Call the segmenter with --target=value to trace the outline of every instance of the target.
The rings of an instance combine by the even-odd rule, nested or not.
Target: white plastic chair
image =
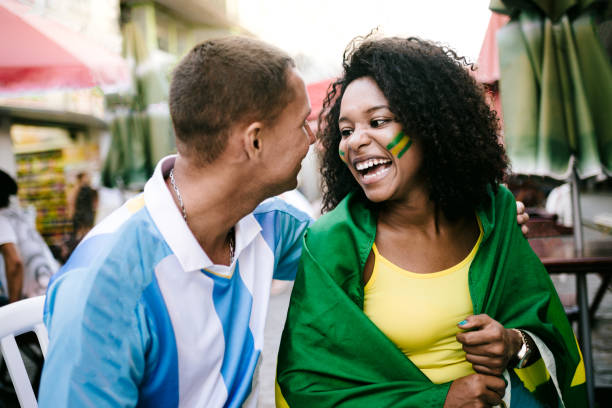
[[[38,296],[9,304],[0,308],[0,349],[4,358],[20,404],[22,408],[38,407],[36,399],[18,347],[14,337],[33,330],[38,338],[43,355],[46,357],[48,343],[48,334],[43,322],[44,296]]]

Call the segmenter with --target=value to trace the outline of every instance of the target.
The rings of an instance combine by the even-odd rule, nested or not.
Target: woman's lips
[[[364,173],[362,172],[358,172],[360,177],[363,184],[372,184],[377,182],[383,179],[391,169],[390,163],[377,166],[369,171]]]

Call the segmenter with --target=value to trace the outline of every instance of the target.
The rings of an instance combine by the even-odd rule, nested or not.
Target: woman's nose
[[[348,146],[351,150],[355,151],[364,146],[368,144],[370,139],[368,138],[367,131],[358,127],[356,127],[353,132],[349,137],[347,141]]]

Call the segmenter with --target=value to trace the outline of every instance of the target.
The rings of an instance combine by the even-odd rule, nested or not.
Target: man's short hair
[[[178,149],[184,154],[196,153],[201,164],[209,163],[215,160],[225,149],[228,133],[233,126],[253,121],[272,122],[282,111],[294,96],[288,84],[289,69],[296,66],[293,59],[281,50],[255,39],[234,36],[205,41],[192,49],[174,70],[170,88],[169,106],[176,136]]]

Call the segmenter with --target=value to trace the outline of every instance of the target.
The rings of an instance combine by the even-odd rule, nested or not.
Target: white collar
[[[144,189],[145,204],[155,224],[172,251],[178,259],[185,272],[198,271],[205,268],[214,269],[220,272],[230,274],[232,269],[242,250],[248,246],[262,229],[252,213],[246,215],[235,225],[236,242],[235,255],[233,264],[229,266],[219,265],[214,265],[208,256],[199,244],[183,218],[181,213],[175,204],[173,197],[165,182],[165,177],[173,166],[177,155],[172,155],[164,158],[159,161],[152,176],[147,182]]]

